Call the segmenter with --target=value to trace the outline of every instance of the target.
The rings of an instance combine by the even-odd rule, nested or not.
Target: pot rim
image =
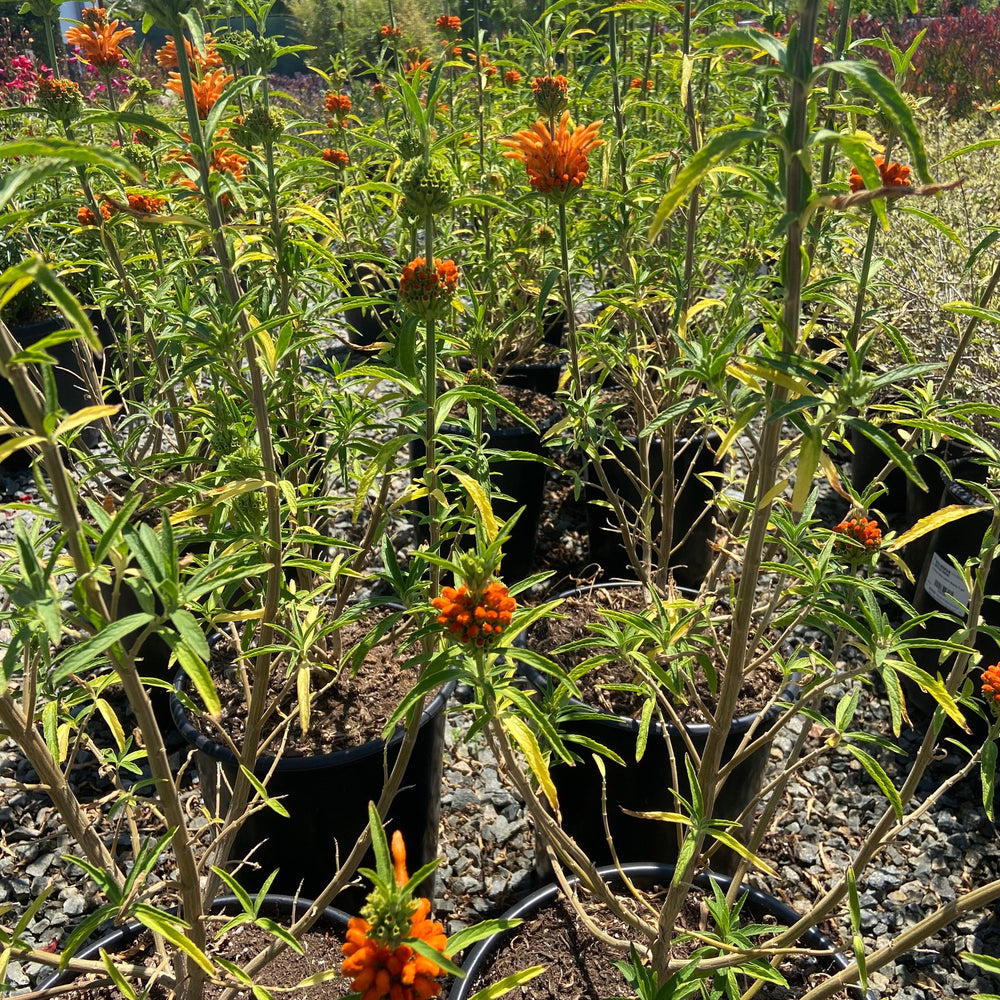
[[[775,721],[781,713],[780,705],[774,704],[762,715],[760,711],[734,718],[730,730],[734,735],[744,735],[756,724],[762,729]],[[599,722],[613,728],[637,734],[642,726],[640,720],[631,717],[598,712],[599,716],[582,720]],[[574,595],[588,593],[595,590],[643,587],[642,581],[608,581],[575,588],[557,594],[554,599],[562,600]],[[552,684],[544,675],[529,664],[523,663],[520,668],[531,684],[542,689]],[[707,737],[711,730],[710,723],[685,723],[685,731],[694,738]],[[656,720],[650,722],[650,731],[658,734],[679,732],[673,723],[662,724]],[[798,697],[798,688],[794,681],[789,681],[782,690],[790,700]],[[583,701],[573,698],[572,703],[594,712],[599,711]],[[677,591],[687,595],[697,594],[694,589],[678,586]],[[522,632],[515,640],[515,644],[527,645],[526,635]]]
[[[345,765],[383,752],[400,744],[405,736],[405,727],[399,724],[388,741],[379,737],[358,746],[313,756],[293,757],[282,757],[275,762],[276,758],[271,755],[259,756],[255,762],[254,771],[266,773],[276,766],[275,774],[285,774]],[[176,674],[169,702],[171,715],[176,726],[189,745],[203,752],[216,761],[235,767],[240,763],[228,748],[208,738],[197,729],[190,720],[187,712],[175,693],[186,686],[187,676],[182,669]],[[457,684],[454,679],[441,686],[432,700],[425,705],[420,722],[421,727],[434,720],[443,711]]]
[[[130,936],[138,933],[146,927],[138,919],[132,918],[123,924],[108,931],[99,938],[78,951],[73,957],[87,960],[96,957],[101,949],[118,948]],[[314,900],[284,894],[268,893],[264,898],[264,905],[269,903],[277,908],[303,913],[314,904]],[[333,906],[326,906],[313,928],[325,922],[334,927],[340,926],[346,929],[351,915]],[[209,913],[224,912],[237,908],[242,909],[242,902],[234,895],[225,895],[214,899],[207,909]],[[76,977],[70,969],[61,971],[57,970],[38,987],[43,991],[68,984]],[[164,912],[175,914],[180,913],[181,905],[173,905]]]
[[[462,963],[465,979],[454,982],[458,989],[450,992],[450,1000],[466,1000],[473,979],[481,966],[517,928],[499,931],[477,944]],[[770,913],[787,926],[791,926],[801,918],[800,914],[777,898],[751,886],[741,885],[739,892],[748,894],[748,903],[762,912]],[[499,920],[524,919],[531,913],[554,901],[562,892],[559,883],[552,883],[535,890],[503,913]],[[841,971],[849,967],[849,961],[827,936],[812,926],[797,939],[812,950],[829,952],[830,959]],[[655,862],[629,862],[621,865],[621,872],[632,879],[668,874],[667,883],[674,877],[675,865]],[[708,889],[714,880],[725,892],[731,887],[733,879],[727,875],[708,871],[696,873],[692,883],[700,889]],[[597,868],[597,872],[609,885],[621,881],[619,868],[613,864]],[[858,985],[847,987],[858,1000],[878,1000],[877,994],[870,988],[864,995]],[[578,884],[580,880],[575,876],[567,880],[570,887]]]

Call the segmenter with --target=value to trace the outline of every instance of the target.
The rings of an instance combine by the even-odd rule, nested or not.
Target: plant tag
[[[956,603],[960,604],[964,609],[968,609],[970,595],[961,574],[950,564],[940,557],[937,553],[933,553],[924,585],[926,592],[938,602],[943,608],[951,613],[956,611]]]

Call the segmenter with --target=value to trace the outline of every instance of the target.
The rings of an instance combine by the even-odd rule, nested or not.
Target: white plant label
[[[955,568],[936,553],[933,553],[924,585],[925,591],[939,603],[947,611],[955,614],[957,601],[963,608],[968,609],[970,595],[962,576]]]

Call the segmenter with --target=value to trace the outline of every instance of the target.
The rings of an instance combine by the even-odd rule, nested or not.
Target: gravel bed
[[[447,718],[437,911],[451,933],[485,916],[493,916],[534,887],[535,845],[531,823],[482,739],[468,740],[469,715],[456,700]],[[978,773],[948,791],[932,809],[904,829],[859,879],[863,935],[869,951],[887,945],[936,906],[954,899],[956,893],[1000,877],[999,831],[984,815]],[[11,743],[0,743],[0,903],[11,907],[0,921],[10,927],[45,890],[50,893],[28,926],[26,938],[41,947],[56,947],[99,901],[96,884],[63,857],[74,846],[45,794],[31,788],[38,778]],[[781,879],[760,885],[801,908],[836,881],[874,815],[883,813],[886,801],[862,767],[846,753],[834,751],[790,785],[761,853],[778,869]],[[1000,993],[1000,978],[979,970],[959,957],[965,950],[1000,956],[1000,908],[967,915],[897,962],[872,975],[872,983],[883,997],[919,1000],[971,998],[978,993]],[[900,755],[872,750],[898,785],[907,770],[923,732],[919,724],[902,735]],[[888,731],[888,706],[876,688],[868,687],[858,724],[875,731]],[[37,500],[37,490],[29,475],[0,470],[0,491],[7,502]],[[917,801],[937,790],[955,768],[959,755],[951,753],[934,764],[919,787]],[[34,989],[47,970],[12,961],[6,979],[14,993]],[[112,784],[84,766],[76,777],[97,812]],[[553,542],[562,532],[569,555],[579,555],[580,539],[557,518],[544,527]],[[794,734],[784,733],[772,748],[772,768],[781,768]],[[132,846],[125,825],[116,831],[118,855],[127,859]],[[846,918],[827,928],[844,946],[850,941]],[[0,519],[0,544],[12,540],[10,516]],[[197,787],[186,792],[189,815],[198,817]],[[171,871],[161,871],[155,878],[169,879]]]

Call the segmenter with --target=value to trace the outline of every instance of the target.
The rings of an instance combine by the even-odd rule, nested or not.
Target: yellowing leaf
[[[967,505],[949,505],[919,520],[913,527],[896,538],[891,545],[887,547],[887,551],[893,552],[943,525],[984,510],[983,506]]]
[[[523,754],[552,808],[558,816],[559,812],[557,791],[535,735],[523,720],[516,716],[506,715],[502,721],[504,727],[517,744]]]
[[[122,408],[118,405],[94,405],[79,410],[63,419],[55,429],[54,436],[59,436],[69,431],[86,425],[102,418],[113,416]]]
[[[490,544],[496,539],[499,528],[488,497],[478,482],[470,476],[458,470],[451,470],[473,501],[482,519]]]

